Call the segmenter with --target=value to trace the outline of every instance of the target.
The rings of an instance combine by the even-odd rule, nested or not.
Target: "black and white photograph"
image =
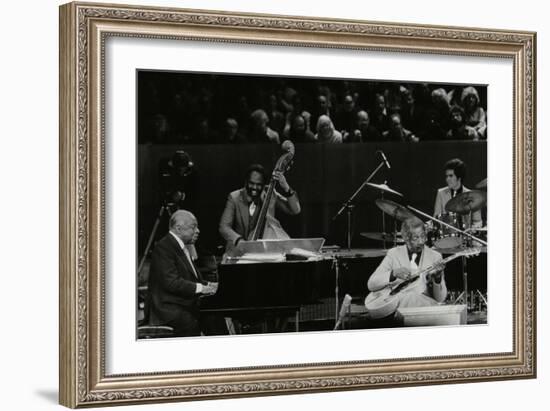
[[[487,143],[490,133],[487,114],[487,85],[393,80],[303,77],[151,70],[136,70],[136,252],[137,260],[136,337],[142,339],[308,332],[331,332],[391,328],[485,325],[488,321],[487,264],[488,219],[487,210]]]
[[[291,7],[278,3],[244,3],[237,9],[201,2],[125,5],[78,2],[61,5],[58,16],[59,106],[59,255],[58,313],[59,403],[68,407],[125,405],[191,401],[209,408],[214,398],[233,407],[312,408],[278,400],[287,395],[321,398],[321,409],[341,408],[344,395],[365,406],[387,408],[387,404],[457,409],[474,404],[505,403],[519,409],[535,397],[540,339],[538,323],[537,230],[537,107],[537,35],[542,19],[526,29],[524,11],[503,10],[511,19],[493,23],[461,8],[449,10],[407,3],[362,5],[348,2]],[[39,199],[32,184],[21,184],[27,193],[11,200]],[[501,396],[501,392],[517,392],[512,384],[531,387],[525,396]],[[28,245],[31,231],[22,228],[18,214],[9,213]],[[12,175],[33,164],[10,152],[21,162],[9,169]]]

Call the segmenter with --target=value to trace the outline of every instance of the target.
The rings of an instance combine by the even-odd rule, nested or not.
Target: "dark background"
[[[244,186],[246,168],[253,163],[260,163],[270,172],[282,152],[278,145],[267,142],[259,144],[250,142],[250,113],[257,109],[265,109],[270,119],[269,127],[277,130],[273,110],[283,115],[283,123],[278,121],[280,142],[285,139],[281,130],[284,120],[291,112],[287,103],[315,115],[317,97],[322,94],[329,101],[331,118],[339,131],[338,116],[342,114],[345,95],[353,95],[356,111],[367,110],[373,120],[377,93],[385,97],[387,114],[406,112],[407,101],[402,91],[407,89],[413,98],[419,117],[436,109],[430,95],[433,90],[442,88],[448,93],[450,106],[460,104],[460,95],[466,84],[417,83],[377,81],[225,75],[202,73],[137,71],[138,99],[137,197],[138,254],[141,258],[164,198],[160,172],[177,149],[190,154],[195,166],[182,207],[190,210],[197,216],[201,232],[197,247],[204,253],[221,255],[225,243],[218,233],[218,224],[229,193]],[[487,140],[473,141],[446,140],[414,127],[427,123],[403,118],[403,125],[420,138],[420,142],[390,141],[373,141],[341,144],[297,143],[294,164],[286,175],[289,184],[298,194],[302,210],[298,216],[276,215],[288,233],[293,238],[324,237],[327,245],[346,246],[346,213],[333,221],[333,217],[344,203],[380,163],[381,159],[377,151],[383,150],[392,165],[390,170],[383,167],[373,179],[372,183],[385,183],[403,194],[403,199],[386,193],[386,198],[405,204],[409,204],[432,215],[437,189],[446,185],[443,166],[450,159],[459,157],[467,164],[466,187],[473,188],[477,182],[487,177]],[[374,205],[381,192],[366,186],[355,201],[352,225],[352,248],[382,248],[382,243],[361,237],[360,232],[382,232],[382,212]],[[380,257],[348,262],[343,274],[344,283],[342,289],[364,289],[364,273],[371,272],[379,262]],[[223,124],[228,117],[235,118],[243,138],[238,142],[225,141],[223,135]],[[471,278],[478,288],[486,289],[486,258],[472,260],[479,278]],[[447,276],[449,288],[459,289],[461,283],[459,262],[454,262],[448,268],[454,275]],[[486,110],[487,86],[474,85],[480,96],[480,105]],[[156,238],[165,235],[168,229],[168,215],[161,219]],[[393,229],[393,220],[386,215],[386,232]],[[208,121],[208,132],[200,134],[200,123]],[[360,271],[360,276],[346,276],[346,272]],[[290,88],[296,94],[289,100],[287,93]],[[312,119],[311,130],[315,134],[315,123]],[[380,134],[385,130],[377,124]]]
[[[468,167],[465,185],[471,188],[486,176],[487,164],[487,142],[450,142],[394,143],[312,144],[297,144],[294,164],[286,175],[289,184],[297,191],[303,211],[297,216],[277,215],[291,237],[325,237],[328,244],[345,245],[346,216],[342,215],[335,222],[330,221],[343,203],[356,190],[381,161],[376,151],[383,150],[391,163],[391,170],[382,168],[372,181],[376,183],[387,181],[388,185],[405,196],[403,200],[391,195],[385,195],[388,199],[409,204],[431,215],[437,189],[445,186],[443,166],[448,159],[458,157],[465,161]],[[220,145],[179,146],[165,145],[138,145],[137,177],[138,185],[138,255],[142,253],[162,202],[158,187],[158,165],[164,159],[170,158],[176,149],[183,149],[190,154],[195,164],[198,186],[194,193],[187,193],[187,200],[198,219],[201,232],[198,245],[211,250],[224,243],[218,233],[218,224],[229,192],[241,188],[244,183],[246,168],[253,162],[262,163],[270,172],[281,153],[279,146],[263,144],[257,145]],[[367,186],[356,199],[353,226],[354,233],[353,240],[354,246],[369,246],[368,242],[358,235],[363,231],[382,231],[381,213],[374,203],[381,194]],[[160,228],[160,233],[166,233],[167,226],[165,222]],[[388,225],[391,218],[385,217]]]

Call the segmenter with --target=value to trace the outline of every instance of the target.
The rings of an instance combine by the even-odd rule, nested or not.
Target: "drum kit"
[[[375,201],[377,207],[381,210],[383,215],[382,220],[383,232],[362,232],[361,236],[371,240],[382,241],[385,249],[387,243],[395,245],[405,243],[397,229],[397,221],[402,222],[409,219],[419,219],[416,214],[426,217],[428,221],[425,225],[428,241],[428,245],[443,253],[451,253],[464,248],[475,246],[487,246],[487,227],[477,227],[472,225],[474,213],[479,211],[487,205],[487,195],[485,191],[477,190],[470,190],[457,195],[446,203],[445,208],[446,212],[434,217],[427,214],[410,206],[405,206],[382,197]],[[368,183],[368,185],[383,192],[403,197],[403,195],[385,184],[376,184]],[[393,218],[394,224],[393,232],[389,233],[385,232],[384,214]],[[487,178],[476,184],[476,188],[482,189],[487,187]]]
[[[486,191],[487,185],[487,178],[475,185],[475,190],[464,192],[449,200],[445,206],[446,213],[434,217],[415,208],[410,205],[405,206],[393,201],[384,198],[385,194],[404,198],[403,194],[389,187],[385,182],[381,184],[371,183],[371,180],[382,167],[390,168],[389,162],[383,152],[379,151],[382,160],[368,177],[342,205],[332,219],[333,221],[346,212],[347,218],[346,230],[347,236],[347,249],[351,251],[352,214],[354,207],[354,200],[366,186],[380,191],[380,198],[376,200],[376,204],[382,213],[382,232],[362,232],[360,236],[377,241],[382,241],[384,250],[388,242],[394,246],[405,243],[397,229],[397,221],[402,222],[409,219],[417,219],[424,225],[427,233],[428,245],[433,247],[442,254],[457,254],[469,247],[487,246],[487,227],[476,227],[473,223],[473,214],[486,207],[487,199]],[[462,261],[463,284],[464,290],[455,302],[461,298],[466,306],[468,302],[467,274],[466,261],[463,256]],[[385,218],[387,214],[393,218],[393,233],[386,232]],[[336,261],[336,315],[338,319],[338,265]],[[418,216],[426,217],[427,223],[423,222]]]
[[[487,188],[487,178],[475,185],[476,189],[460,193],[446,203],[444,213],[434,217],[423,212],[409,205],[405,206],[384,198],[377,199],[376,204],[383,214],[383,233],[364,232],[360,235],[369,239],[382,241],[386,249],[386,243],[393,243],[393,247],[405,242],[397,230],[397,221],[402,222],[409,219],[417,219],[423,223],[427,234],[427,244],[442,254],[458,254],[469,248],[480,248],[487,245],[487,227],[478,227],[473,224],[473,214],[483,209],[487,203],[487,193],[481,190]],[[468,303],[468,276],[466,259],[462,258],[463,292],[455,299],[455,305],[460,299],[467,307]],[[392,217],[394,221],[394,228],[393,233],[385,233],[384,217],[386,214]],[[378,185],[368,184],[384,192],[403,197],[403,195],[384,184]],[[425,217],[428,221],[424,224],[417,215]]]

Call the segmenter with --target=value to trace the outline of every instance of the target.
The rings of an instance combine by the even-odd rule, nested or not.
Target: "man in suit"
[[[220,235],[227,241],[227,250],[237,245],[240,240],[250,238],[255,226],[266,194],[264,190],[267,178],[265,170],[260,164],[252,164],[247,171],[244,187],[229,194],[219,225]],[[267,222],[263,237],[265,239],[275,238],[284,239],[289,237],[275,217],[276,208],[288,214],[293,215],[299,214],[301,210],[299,201],[296,192],[289,185],[282,172],[275,172],[272,176],[277,182],[281,192],[274,191],[266,216]]]
[[[423,222],[415,217],[403,222],[401,230],[405,245],[395,247],[389,250],[383,260],[368,280],[368,288],[370,292],[380,290],[390,285],[396,284],[409,279],[416,274],[433,265],[433,269],[423,274],[400,294],[398,307],[418,307],[436,305],[446,300],[447,290],[443,270],[442,258],[441,254],[426,246],[426,235]],[[384,313],[389,316],[394,313]]]
[[[204,281],[200,272],[194,264],[187,247],[195,243],[199,235],[198,223],[194,215],[187,210],[178,210],[172,214],[169,224],[169,233],[156,244],[153,252],[148,287],[149,292],[148,305],[149,321],[151,325],[166,325],[174,328],[174,336],[200,336],[199,311],[199,296],[215,294],[218,284]]]
[[[456,158],[448,161],[447,162],[444,167],[447,186],[439,189],[437,193],[434,208],[434,216],[437,217],[445,213],[446,213],[445,206],[449,200],[450,200],[461,193],[471,191],[462,184],[466,176],[466,164],[461,160]],[[479,210],[472,213],[472,222],[470,225],[470,216],[468,215],[461,216],[464,224],[465,228],[482,226],[482,220],[481,213]]]

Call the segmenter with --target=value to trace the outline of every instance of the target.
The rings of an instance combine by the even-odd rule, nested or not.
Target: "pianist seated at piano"
[[[169,233],[156,243],[153,253],[148,288],[149,292],[146,303],[146,310],[150,325],[160,325],[172,327],[176,337],[201,335],[201,329],[199,307],[199,297],[216,294],[218,284],[209,282],[203,280],[201,273],[194,263],[186,247],[195,243],[199,235],[198,223],[194,215],[187,210],[178,210],[172,214],[169,224]]]
[[[266,186],[267,176],[264,167],[258,164],[253,164],[248,168],[245,179],[244,187],[234,191],[229,194],[219,225],[219,233],[227,243],[226,250],[230,250],[237,245],[240,240],[250,240],[259,218],[261,209],[266,197]],[[300,204],[296,193],[289,185],[283,173],[275,171],[272,176],[276,186],[267,208],[265,228],[259,239],[288,239],[289,237],[275,217],[275,210],[277,209],[287,214],[296,215],[301,211]]]
[[[383,260],[368,280],[368,288],[370,292],[365,302],[367,313],[373,319],[391,318],[398,308],[434,306],[446,301],[447,291],[441,254],[426,245],[426,234],[423,222],[415,218],[410,218],[403,222],[401,231],[405,244],[390,249]],[[393,294],[388,293],[401,283],[408,283],[408,286]]]

